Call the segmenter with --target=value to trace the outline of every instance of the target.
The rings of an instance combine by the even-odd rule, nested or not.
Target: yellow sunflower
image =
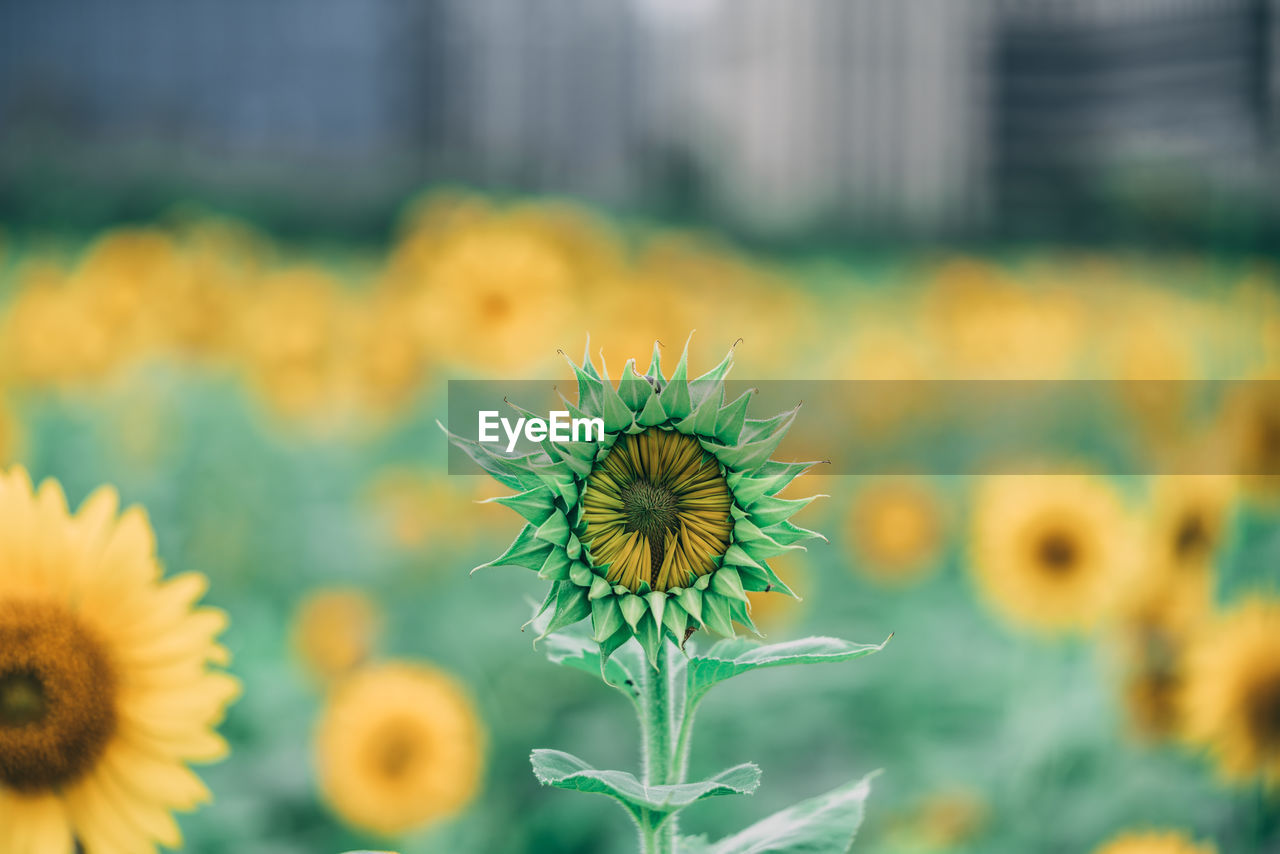
[[[588,478],[583,495],[583,515],[587,527],[582,540],[600,566],[608,566],[607,581],[638,591],[642,581],[658,592],[689,585],[695,577],[707,574],[717,567],[717,558],[728,548],[734,524],[729,511],[733,501],[719,463],[695,438],[673,430],[650,430],[621,437]]]
[[[117,515],[118,495],[110,488],[99,489],[72,515],[59,485],[50,479],[35,492],[26,472],[19,468],[0,476],[0,850],[8,854],[71,854],[78,844],[86,854],[138,854],[182,845],[173,810],[190,810],[210,796],[187,763],[223,758],[228,746],[215,731],[228,703],[239,693],[238,681],[209,665],[227,663],[227,651],[214,640],[227,624],[223,612],[194,606],[208,583],[195,572],[162,580],[149,521],[138,507]]]
[[[217,242],[198,240],[186,247],[172,274],[152,296],[149,311],[159,344],[180,356],[200,361],[222,359],[229,355],[235,342],[236,323],[251,295],[250,284],[257,280],[258,272],[255,262],[246,249],[228,241]]]
[[[392,466],[376,474],[365,490],[364,499],[378,533],[391,543],[406,549],[418,549],[428,545],[437,552],[463,549],[473,546],[478,532],[487,528],[488,523],[501,524],[507,510],[491,500],[491,488],[487,479],[468,475],[449,475],[423,468]]]
[[[357,410],[367,415],[384,416],[400,412],[423,387],[427,376],[427,364],[423,343],[403,301],[387,292],[374,295],[350,314],[347,324],[347,352],[343,360],[346,374],[345,381]]]
[[[1204,618],[1212,605],[1215,556],[1227,536],[1236,489],[1234,477],[1216,475],[1162,476],[1155,481],[1146,526],[1146,543],[1133,580],[1125,594],[1124,611],[1129,619],[1145,625],[1152,625],[1179,636],[1184,636]]]
[[[987,600],[997,611],[1016,624],[1048,632],[1089,629],[1112,604],[1113,593],[1120,582],[1131,574],[1134,554],[1132,524],[1117,494],[1104,479],[1084,474],[1031,474],[990,476],[980,485],[975,501],[971,560],[976,579]]]
[[[4,358],[0,360],[0,369],[14,382],[34,386],[57,385],[101,377],[117,365],[116,343],[103,318],[94,316],[93,307],[83,296],[82,292],[67,286],[66,273],[56,266],[45,262],[32,262],[18,272],[18,293],[9,307],[0,341]]]
[[[1160,742],[1175,736],[1179,732],[1181,719],[1180,694],[1183,682],[1182,670],[1186,643],[1184,635],[1170,630],[1163,613],[1158,610],[1154,613],[1139,612],[1126,614],[1114,636],[1120,663],[1120,699],[1127,719],[1129,734],[1142,743]]]
[[[24,435],[22,425],[10,406],[4,398],[0,396],[0,465],[17,459],[22,447]]]
[[[1203,370],[1190,330],[1196,328],[1184,303],[1168,295],[1154,291],[1140,291],[1114,306],[1114,313],[1107,319],[1109,328],[1099,344],[1102,361],[1098,378],[1118,380],[1116,388],[1126,416],[1126,427],[1137,429],[1146,441],[1157,448],[1178,439],[1188,423],[1191,381],[1201,378]]]
[[[396,661],[360,671],[337,685],[322,714],[315,741],[321,796],[334,811],[351,826],[389,836],[409,832],[459,812],[474,798],[482,782],[484,733],[470,700],[454,679],[430,667]]]
[[[848,509],[846,531],[849,543],[856,556],[855,566],[860,572],[881,583],[892,585],[914,582],[937,566],[944,538],[945,512],[936,488],[926,480],[918,478],[896,477],[878,479],[863,486],[856,492]]]
[[[964,788],[956,788],[936,792],[927,796],[891,820],[889,835],[895,844],[894,849],[923,852],[949,851],[973,842],[983,831],[989,821],[990,807],[978,793]]]
[[[950,261],[936,270],[929,288],[922,296],[921,310],[931,342],[935,342],[939,367],[952,379],[1048,379],[1066,377],[1074,370],[1086,326],[1085,312],[1078,297],[1066,288],[1044,288],[1035,291],[1018,283],[1007,271],[978,260],[961,258]]]
[[[1196,639],[1187,653],[1185,685],[1182,695],[1185,733],[1189,740],[1208,749],[1215,756],[1221,774],[1228,780],[1241,781],[1260,776],[1269,785],[1280,785],[1280,599],[1259,597],[1247,600]]]
[[[1185,833],[1172,831],[1123,832],[1095,850],[1094,854],[1216,854],[1218,848],[1209,842],[1198,844]]]
[[[153,311],[157,296],[172,288],[185,275],[181,256],[171,235],[154,228],[126,228],[111,230],[103,234],[88,248],[69,281],[69,286],[86,308],[86,313],[107,341],[107,347],[116,359],[130,359],[140,355],[154,342]]]
[[[928,417],[928,382],[933,376],[928,354],[921,343],[924,336],[917,323],[894,317],[897,305],[883,305],[884,300],[873,301],[864,299],[847,309],[847,314],[860,319],[845,335],[847,343],[829,358],[828,371],[834,379],[854,381],[876,381],[871,394],[852,393],[838,396],[830,403],[836,407],[835,417],[850,425],[851,432],[865,441],[885,442],[894,440],[911,418]],[[819,407],[827,402],[820,399]]]
[[[378,608],[364,593],[353,589],[330,589],[315,592],[306,597],[299,606],[293,620],[291,638],[293,649],[306,669],[320,681],[326,682],[348,674],[367,661],[377,640],[380,618]]]
[[[581,296],[572,263],[557,248],[533,232],[496,219],[464,227],[442,239],[422,265],[412,315],[433,356],[497,372],[551,365],[562,331],[570,327]]]
[[[1224,409],[1222,431],[1228,445],[1234,471],[1242,476],[1242,481],[1253,496],[1273,502],[1280,493],[1280,384],[1274,374],[1242,385],[1234,390]]]
[[[241,347],[252,378],[270,402],[287,415],[314,413],[331,401],[339,359],[334,345],[345,306],[341,289],[332,277],[317,268],[300,267],[263,278],[243,317]]]

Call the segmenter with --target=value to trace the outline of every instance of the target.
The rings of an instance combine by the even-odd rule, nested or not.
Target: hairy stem
[[[642,738],[643,782],[647,785],[664,785],[683,781],[683,772],[673,750],[672,736],[674,713],[671,686],[671,644],[664,641],[659,659],[660,670],[646,669],[641,684],[639,710]],[[677,825],[676,817],[672,816],[659,826],[655,826],[660,817],[654,815],[641,830],[641,854],[674,854]]]
[[[674,782],[684,782],[687,778],[689,758],[696,705],[690,702],[685,708],[679,723],[679,728],[673,752],[673,770]]]

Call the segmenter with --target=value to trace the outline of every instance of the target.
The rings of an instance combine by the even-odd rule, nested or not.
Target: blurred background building
[[[862,237],[990,239],[1013,237],[1191,239],[1209,232],[1259,244],[1278,232],[1275,108],[1280,77],[1275,0],[637,0],[605,4],[591,0],[364,0],[120,0],[110,3],[0,1],[0,213],[7,219],[95,224],[153,214],[172,200],[191,196],[255,213],[282,227],[383,230],[407,195],[429,184],[460,183],[498,191],[567,193],[628,212],[692,218],[772,240]]]

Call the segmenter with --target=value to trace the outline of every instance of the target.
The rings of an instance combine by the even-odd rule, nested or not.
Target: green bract
[[[449,439],[497,480],[518,493],[493,499],[519,513],[528,522],[505,553],[483,566],[521,566],[535,571],[553,583],[538,613],[553,612],[541,637],[590,616],[603,667],[612,653],[634,635],[655,668],[664,637],[680,645],[699,627],[733,638],[735,621],[753,630],[746,591],[776,591],[795,596],[769,567],[768,560],[819,534],[792,524],[788,519],[813,499],[782,499],[776,495],[815,462],[777,462],[769,459],[797,414],[798,407],[766,420],[746,417],[753,389],[726,403],[725,379],[732,365],[733,350],[712,370],[692,380],[688,379],[688,345],[669,379],[663,372],[657,343],[646,375],[636,374],[634,359],[627,362],[615,387],[603,365],[598,372],[587,354],[580,367],[569,360],[577,380],[578,400],[564,402],[572,418],[601,418],[606,430],[601,442],[542,443],[539,450],[520,456],[507,456],[486,445],[451,434]],[[724,523],[729,542],[688,575],[687,585],[656,589],[642,579],[633,587],[608,581],[609,565],[592,559],[583,507],[589,478],[622,437],[655,430],[674,431],[694,439],[718,467],[731,499]],[[668,505],[660,522],[672,531],[679,530]],[[651,560],[663,561],[660,540]],[[660,505],[645,495],[646,507]],[[540,417],[518,408],[525,417]]]

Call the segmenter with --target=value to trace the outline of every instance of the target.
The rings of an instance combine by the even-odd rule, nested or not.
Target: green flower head
[[[732,638],[735,621],[754,631],[746,591],[772,591],[794,596],[766,562],[817,535],[787,520],[814,498],[784,499],[777,494],[814,463],[770,461],[800,407],[765,420],[746,417],[752,389],[726,404],[725,379],[732,365],[733,349],[711,372],[689,381],[686,348],[670,379],[663,374],[657,343],[646,375],[636,374],[634,359],[627,362],[615,387],[603,365],[598,372],[587,354],[580,367],[569,360],[577,379],[578,403],[564,402],[572,418],[601,418],[605,434],[599,442],[542,443],[539,450],[520,456],[503,455],[483,444],[450,434],[450,440],[515,495],[491,499],[517,511],[528,523],[504,554],[484,566],[519,566],[534,570],[553,584],[537,615],[552,612],[542,636],[589,617],[604,660],[631,637],[636,637],[655,667],[664,637],[680,645],[699,627]]]

